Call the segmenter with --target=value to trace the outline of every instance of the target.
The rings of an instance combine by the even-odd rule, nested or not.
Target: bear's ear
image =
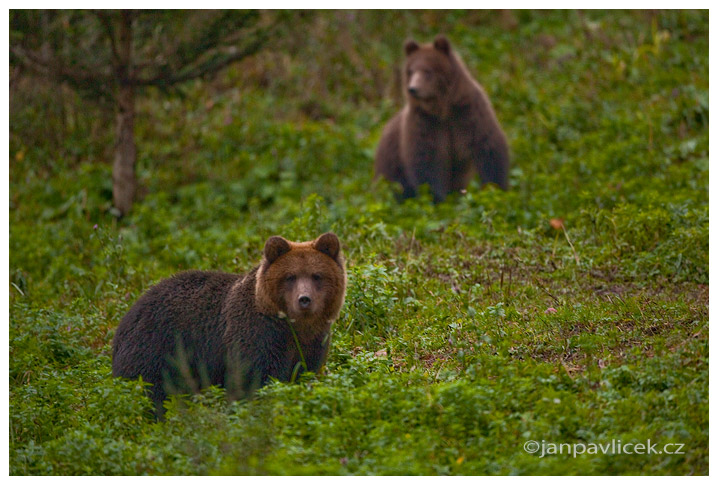
[[[451,49],[449,40],[443,35],[438,35],[435,39],[433,44],[435,49],[439,50],[448,55]]]
[[[410,39],[406,41],[404,45],[404,49],[406,56],[408,56],[420,48],[419,44],[415,41],[411,39]]]
[[[312,245],[314,249],[323,253],[335,260],[337,260],[340,250],[340,242],[338,238],[334,233],[328,232],[320,236],[314,241]]]
[[[291,249],[289,242],[283,238],[279,236],[272,236],[266,241],[264,249],[264,257],[266,261],[271,265],[276,259],[290,251]]]

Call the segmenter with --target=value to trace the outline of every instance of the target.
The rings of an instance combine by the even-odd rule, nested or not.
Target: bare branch
[[[11,46],[10,50],[21,62],[24,66],[38,74],[58,79],[58,80],[67,82],[83,89],[87,89],[106,94],[111,94],[111,90],[107,88],[115,83],[115,78],[102,73],[100,67],[96,70],[90,69],[80,69],[69,67],[61,63],[48,59],[43,59],[41,55],[36,52],[24,49],[18,46]]]
[[[174,75],[163,73],[153,77],[144,79],[140,78],[133,79],[136,86],[148,86],[167,87],[190,80],[199,78],[216,72],[226,67],[231,64],[254,54],[261,48],[265,41],[265,36],[257,35],[254,41],[245,46],[239,51],[224,56],[218,55],[184,72]]]
[[[92,11],[102,24],[105,29],[107,35],[110,43],[111,50],[113,61],[113,63],[116,67],[120,65],[121,61],[118,52],[116,42],[114,29],[110,20],[108,16],[104,10],[94,10]]]

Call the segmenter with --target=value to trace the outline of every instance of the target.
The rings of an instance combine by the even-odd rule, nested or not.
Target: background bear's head
[[[263,259],[258,270],[256,281],[256,299],[259,310],[263,313],[271,315],[283,314],[299,324],[300,330],[319,330],[326,327],[337,318],[345,297],[346,278],[343,258],[338,237],[332,233],[325,233],[313,241],[303,242],[291,242],[279,236],[272,236],[267,240],[264,248]]]
[[[405,73],[405,84],[409,103],[417,106],[432,114],[441,114],[443,105],[447,102],[448,95],[454,80],[456,68],[449,42],[444,36],[440,35],[435,38],[434,43],[421,45],[413,40],[406,41],[404,47],[406,56]]]

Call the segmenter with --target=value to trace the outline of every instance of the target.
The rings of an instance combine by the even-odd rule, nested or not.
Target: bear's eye
[[[285,277],[285,281],[289,283],[291,283],[295,281],[296,280],[296,276],[294,275],[289,275]]]
[[[320,281],[321,281],[322,277],[320,274],[314,273],[316,274],[312,274],[312,279],[317,282]]]

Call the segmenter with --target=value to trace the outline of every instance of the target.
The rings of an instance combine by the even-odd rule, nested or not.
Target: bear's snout
[[[420,75],[417,73],[411,75],[407,88],[408,92],[411,96],[416,98],[420,97],[420,86],[421,82]]]
[[[301,308],[305,309],[309,307],[312,301],[310,297],[306,295],[301,295],[298,300],[299,304]]]
[[[315,312],[317,306],[315,301],[316,293],[313,283],[309,277],[299,277],[289,297],[291,308],[290,314],[295,313],[297,317]]]

